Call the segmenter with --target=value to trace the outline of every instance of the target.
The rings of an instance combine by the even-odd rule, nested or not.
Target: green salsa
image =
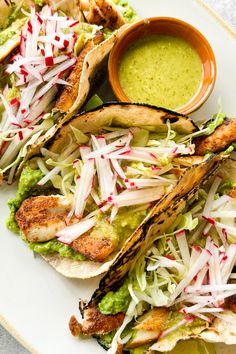
[[[122,56],[119,65],[119,77],[122,88],[124,92],[132,101],[152,104],[172,109],[175,109],[182,106],[191,100],[195,95],[199,89],[202,81],[202,64],[198,53],[185,41],[177,36],[157,35],[146,36],[140,39],[130,47]]]

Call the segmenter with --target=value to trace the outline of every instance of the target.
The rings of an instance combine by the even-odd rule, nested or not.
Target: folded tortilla
[[[116,249],[105,261],[95,262],[94,260],[76,261],[66,258],[61,257],[58,253],[51,254],[43,256],[55,269],[67,277],[82,278],[88,278],[102,273],[110,269],[108,275],[101,283],[99,291],[95,294],[96,301],[102,292],[112,288],[114,283],[121,279],[130,266],[133,261],[134,254],[138,252],[141,244],[149,244],[149,238],[146,237],[147,229],[151,223],[160,221],[161,225],[165,220],[165,215],[170,215],[169,212],[170,205],[179,200],[186,195],[193,189],[197,187],[201,181],[206,179],[218,166],[223,157],[217,154],[213,154],[208,157],[191,155],[187,156],[177,157],[177,162],[181,167],[179,176],[175,188],[171,187],[168,192],[157,202],[137,228],[123,244],[121,252]],[[185,136],[198,131],[197,126],[187,117],[181,114],[164,109],[147,105],[122,103],[106,104],[89,112],[81,114],[64,124],[46,146],[51,154],[61,154],[63,150],[67,145],[69,140],[71,145],[76,139],[72,129],[77,129],[84,134],[91,134],[99,135],[104,133],[104,127],[123,128],[142,128],[152,133],[163,133],[167,132],[168,126],[174,131],[180,135]],[[45,194],[42,186],[41,195]],[[35,158],[30,161],[34,162]],[[25,221],[27,224],[27,216]]]
[[[126,244],[107,273],[100,282],[99,287],[95,292],[88,304],[80,302],[80,308],[83,318],[81,325],[73,315],[70,321],[70,328],[73,336],[83,335],[87,336],[94,335],[105,349],[109,349],[111,345],[109,333],[114,337],[115,332],[120,339],[121,328],[125,329],[125,322],[132,313],[129,305],[126,318],[122,312],[109,314],[101,313],[98,306],[103,298],[111,293],[110,302],[110,308],[112,303],[112,294],[122,288],[124,280],[128,273],[131,274],[139,259],[150,250],[158,236],[165,235],[174,223],[179,215],[186,212],[186,206],[191,209],[193,196],[202,188],[209,189],[216,178],[222,178],[222,184],[217,184],[226,191],[222,194],[232,196],[231,203],[235,206],[236,170],[235,161],[218,155],[218,161],[223,157],[223,164],[220,168],[221,163],[209,169],[207,174],[203,172],[205,162],[193,169],[199,178],[194,178],[187,180],[179,182],[178,187],[189,185],[185,189],[186,195],[176,192],[176,196],[172,198],[172,202],[165,208],[148,221],[142,231],[144,235],[140,234],[138,238],[130,239],[129,250]],[[141,315],[137,315],[131,338],[129,334],[130,325],[123,336],[127,336],[124,346],[118,344],[117,352],[123,352],[122,348],[127,352],[134,353],[136,348],[146,354],[152,354],[156,352],[168,352],[174,348],[178,341],[192,339],[190,338],[201,339],[212,343],[223,342],[229,345],[236,344],[236,308],[235,295],[229,297],[223,312],[219,312],[219,316],[215,317],[213,312],[210,316],[206,311],[202,314],[209,316],[212,320],[208,322],[203,318],[194,317],[187,320],[185,324],[180,322],[191,316],[191,312],[184,315],[175,306],[165,307],[152,307]],[[167,323],[173,328],[173,332],[165,329]],[[115,301],[122,300],[122,291]],[[217,170],[217,177],[210,179]],[[110,352],[115,354],[115,346]],[[135,292],[130,301],[134,301]],[[233,279],[231,285],[235,285]],[[128,295],[124,291],[124,297]],[[114,310],[117,303],[113,305]],[[207,187],[203,187],[207,183]]]

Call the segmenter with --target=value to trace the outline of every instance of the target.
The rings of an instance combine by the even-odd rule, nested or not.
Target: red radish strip
[[[215,267],[214,256],[214,249],[213,242],[212,240],[209,246],[209,249],[212,254],[212,256],[209,260],[209,266],[208,271],[209,283],[210,285],[215,286],[217,282],[216,277]],[[212,295],[215,296],[216,294],[216,292],[212,291]]]
[[[32,105],[34,103],[40,98],[44,95],[57,83],[58,79],[60,79],[61,75],[59,74],[55,77],[45,85],[37,92],[32,101]]]
[[[227,291],[236,290],[236,284],[224,284],[220,285],[214,284],[216,285],[202,285],[197,287],[195,286],[189,286],[185,288],[185,292],[188,293],[196,293],[200,294],[204,293],[222,291]]]
[[[216,296],[212,296],[208,295],[204,296],[193,295],[187,299],[188,302],[192,302],[196,303],[201,302],[201,303],[206,305],[208,304],[212,304],[224,299],[232,296],[235,295],[235,290],[231,290],[233,291],[226,291],[221,294]]]
[[[213,218],[225,218],[223,217],[230,218],[236,218],[236,211],[220,210],[221,211],[216,211],[210,212],[209,216]]]
[[[48,182],[48,181],[52,179],[52,177],[58,174],[61,169],[62,168],[58,166],[56,167],[55,167],[46,175],[37,183],[40,187],[41,186]]]
[[[21,66],[24,65],[29,64],[33,65],[38,64],[43,64],[44,60],[44,58],[42,57],[35,57],[31,56],[27,57],[20,56],[20,57],[17,61],[12,64],[9,64],[7,68],[7,72],[10,74],[16,71],[17,70],[19,71]]]
[[[126,178],[125,174],[122,169],[118,161],[119,160],[113,159],[112,158],[111,163],[113,168],[117,174],[120,178],[124,179]]]
[[[131,150],[128,151],[123,153],[113,153],[104,156],[105,158],[114,159],[126,160],[135,161],[145,162],[150,164],[154,164],[158,165],[159,163],[156,158],[155,158],[147,153],[143,152],[134,152],[132,148]]]
[[[181,312],[185,314],[197,312],[200,312],[199,309],[202,308],[202,304],[200,303],[201,304],[196,304],[191,306],[182,308],[180,311]]]
[[[222,180],[220,177],[216,177],[214,181],[211,186],[210,190],[209,190],[207,198],[203,211],[203,215],[208,215],[212,207],[213,201],[214,203],[214,198],[218,188]]]
[[[112,209],[111,214],[109,220],[109,221],[111,224],[114,220],[117,214],[119,209],[117,208],[119,207],[113,206]]]
[[[96,222],[96,217],[94,217],[84,220],[82,220],[78,223],[71,225],[58,232],[57,232],[55,236],[58,237],[58,241],[63,242],[61,243],[69,244],[89,230],[95,226]]]
[[[92,189],[90,195],[91,193],[91,195],[95,202],[98,206],[101,204],[101,201],[98,195],[95,191],[96,190]]]
[[[180,258],[177,252],[174,247],[173,243],[172,243],[171,239],[167,239],[167,242],[170,249],[175,258],[175,259],[180,260]]]
[[[103,155],[117,150],[121,148],[119,147],[124,147],[127,142],[129,141],[129,137],[127,136],[125,136],[107,145],[105,145],[105,138],[98,138],[92,135],[91,136],[92,140],[97,139],[97,141],[102,141],[102,147],[98,148],[94,151],[90,153],[87,157],[88,158],[94,158],[99,157]]]
[[[35,133],[34,130],[30,130],[26,129],[24,133],[24,139],[20,141],[19,140],[18,135],[15,135],[11,142],[9,143],[7,148],[2,155],[0,159],[0,168],[6,169],[9,164],[16,158],[17,154],[20,150],[29,137],[33,135]]]
[[[231,273],[230,277],[228,278],[232,279],[236,279],[236,273]]]
[[[35,104],[31,106],[30,112],[28,118],[29,118],[33,121],[43,113],[47,108],[52,101],[55,96],[55,95],[57,92],[58,91],[56,87],[54,86],[43,96],[39,103],[36,102]]]
[[[224,309],[219,307],[215,308],[200,308],[198,312],[203,313],[213,313],[213,314],[215,313],[224,311]]]
[[[134,191],[128,191],[125,193],[123,192],[116,196],[115,195],[112,199],[112,196],[108,202],[116,206],[121,207],[134,205],[143,204],[151,202],[158,200],[162,197],[164,192],[163,188],[159,187],[155,188],[151,188],[142,190]]]
[[[145,179],[139,178],[141,179],[125,179],[124,182],[127,188],[140,188],[151,187],[167,185],[173,184],[173,181],[169,180],[168,181],[168,182],[160,180],[154,179]]]
[[[224,231],[234,236],[236,236],[236,227],[234,227],[221,223],[217,221],[215,221],[215,226],[222,228],[222,230],[226,230]]]
[[[71,25],[70,23],[69,27],[73,27],[77,25],[77,23],[78,25],[80,21],[78,20],[76,21],[74,21]]]
[[[221,285],[222,283],[221,273],[220,260],[219,255],[220,257],[219,251],[219,247],[214,244],[213,245],[213,266],[215,274],[215,281],[217,285]]]
[[[183,261],[186,266],[188,266],[190,262],[190,256],[189,249],[186,237],[185,231],[183,230],[176,233],[176,238],[180,251]]]
[[[194,320],[194,317],[189,316],[187,317],[179,322],[179,323],[172,327],[164,331],[160,334],[159,339],[163,338],[164,337],[178,329],[180,327],[184,325],[189,324]],[[151,350],[155,350],[155,344],[151,347],[150,348]]]
[[[65,62],[64,62],[61,64],[52,69],[46,74],[43,77],[44,80],[47,81],[56,75],[57,75],[62,72],[63,72],[69,68],[73,65],[75,64],[76,60],[77,59],[73,58],[69,60]]]
[[[41,74],[40,73],[37,68],[29,64],[28,64],[26,65],[25,66],[25,70],[27,70],[27,73],[31,74],[34,77],[38,80],[39,80],[39,83],[42,83],[43,82],[43,78]]]
[[[110,162],[111,161],[106,161],[105,159],[96,157],[95,162],[96,160],[96,165],[98,180],[101,196],[101,201],[103,202],[107,200],[107,198],[114,194],[114,187],[113,177],[114,175],[111,169]],[[97,138],[91,134],[91,138],[94,151],[95,150],[103,148],[106,146],[106,142],[104,138],[103,137]]]
[[[194,286],[199,287],[203,284],[205,278],[208,271],[208,267],[206,266],[204,266],[199,272],[196,277],[196,279],[194,285]]]
[[[194,246],[192,247],[191,256],[189,262],[189,268],[193,267],[192,266],[197,260],[201,253],[201,248],[198,246]]]
[[[199,318],[209,323],[213,322],[212,321],[212,319],[206,316],[199,313],[194,313],[194,316]]]
[[[70,223],[72,218],[75,211],[75,207],[73,205],[67,216],[65,220],[65,224],[68,226]]]
[[[208,222],[206,225],[203,231],[203,235],[206,236],[210,230],[213,224],[212,222]],[[208,219],[206,220],[208,221]]]
[[[221,228],[217,227],[215,227],[221,240],[223,245],[226,250],[228,246],[227,242],[227,238],[225,234],[222,230]]]
[[[226,252],[227,259],[223,265],[222,272],[222,282],[223,284],[226,283],[231,273],[236,262],[236,244],[231,244],[228,248]]]
[[[31,5],[31,15],[32,33],[31,51],[31,52],[33,56],[37,56],[37,46],[38,38],[40,30],[40,24],[38,21],[38,19],[35,12],[35,7],[34,9]]]
[[[58,84],[66,86],[71,86],[73,85],[68,82],[62,79],[58,79],[57,84]]]
[[[216,200],[215,199],[212,205],[212,210],[215,210],[227,203],[227,202],[231,200],[231,197],[227,195],[224,195],[222,196]]]
[[[18,123],[15,116],[14,115],[12,111],[12,109],[2,94],[0,94],[0,97],[1,99],[5,109],[8,117],[11,123],[12,122]]]
[[[88,197],[91,192],[93,185],[93,179],[95,170],[94,169],[94,159],[89,159],[89,160],[85,162],[82,168],[79,185],[78,189],[75,195],[75,213],[76,217],[81,218],[83,215],[86,204],[86,201]],[[81,155],[83,159],[84,161],[92,150],[88,147],[81,147],[80,150]]]
[[[186,275],[184,279],[178,284],[174,292],[171,296],[172,303],[175,299],[193,279],[198,273],[205,265],[209,260],[211,256],[211,253],[207,250],[203,250],[201,254],[198,259]]]

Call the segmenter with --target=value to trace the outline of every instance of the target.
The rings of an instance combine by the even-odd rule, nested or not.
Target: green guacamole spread
[[[118,235],[119,235],[120,243],[121,245],[128,238],[141,223],[147,214],[146,210],[142,211],[134,212],[128,208],[121,208],[124,210],[120,210],[113,222],[112,225],[115,229]]]
[[[34,243],[26,241],[27,244],[29,248],[33,251],[37,253],[46,255],[49,254],[57,252],[58,253],[63,257],[67,257],[72,259],[74,260],[81,261],[86,259],[86,257],[79,253],[73,250],[71,247],[60,242],[55,239],[49,241],[40,243]],[[24,236],[22,238],[25,240]]]
[[[131,298],[128,288],[128,283],[126,280],[123,285],[115,292],[111,291],[106,294],[98,305],[100,312],[106,315],[112,315],[116,314],[120,312],[125,312],[128,308]]]
[[[41,171],[37,169],[38,170],[33,170],[30,166],[26,166],[23,170],[19,180],[17,193],[15,198],[8,201],[8,205],[10,209],[10,215],[6,223],[7,227],[12,231],[17,233],[19,230],[18,226],[15,220],[15,214],[18,209],[23,201],[28,197],[32,195],[37,195],[39,191],[33,187],[37,186],[37,182],[41,179],[43,175]]]
[[[123,15],[126,21],[129,22],[133,22],[138,19],[138,17],[134,9],[129,5],[128,1],[124,0],[113,0],[114,3],[119,6],[123,7]]]
[[[119,71],[119,77],[121,85],[125,93],[132,101],[152,104],[172,109],[178,108],[190,101],[197,92],[200,86],[202,79],[202,66],[200,58],[195,50],[185,41],[178,37],[163,35],[150,35],[142,38],[129,47],[120,60]]]
[[[193,333],[194,329],[196,328],[196,329],[201,326],[206,326],[206,322],[203,320],[199,318],[195,317],[193,321],[187,324],[180,327],[174,331],[168,334],[164,337],[164,340],[168,339],[167,338],[171,341],[178,336],[179,337],[183,337]],[[174,326],[179,323],[179,322],[185,318],[185,315],[180,313],[181,312],[171,311],[169,315],[166,327],[163,329],[165,330]]]

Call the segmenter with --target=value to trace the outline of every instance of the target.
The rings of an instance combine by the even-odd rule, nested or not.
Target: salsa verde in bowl
[[[113,90],[118,100],[123,101],[130,101],[153,104],[176,110],[181,113],[188,114],[194,111],[202,105],[209,96],[214,86],[216,77],[216,63],[213,51],[205,37],[196,29],[189,24],[178,19],[165,17],[155,17],[139,21],[127,28],[122,35],[117,41],[110,55],[108,67],[109,73],[109,79]]]

